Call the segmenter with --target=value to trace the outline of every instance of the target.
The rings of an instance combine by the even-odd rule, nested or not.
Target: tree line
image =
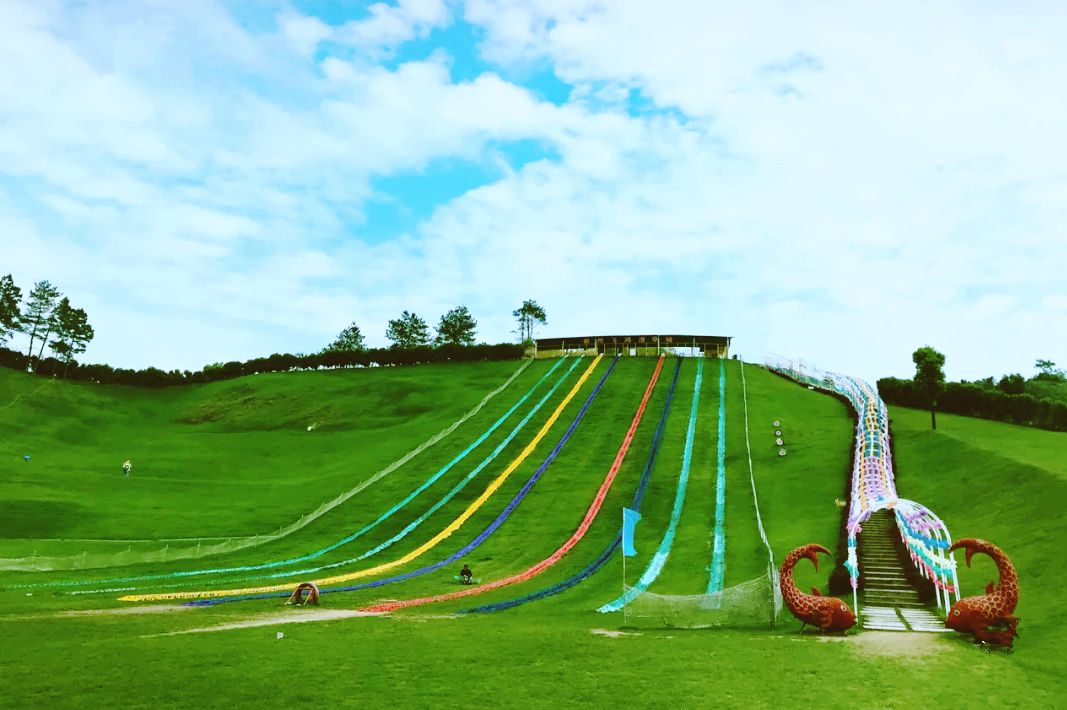
[[[429,324],[417,314],[404,310],[399,317],[388,321],[385,336],[392,343],[391,348],[413,348],[474,345],[477,322],[466,306],[459,306],[440,316],[435,335],[431,337]],[[547,317],[544,309],[533,300],[527,300],[512,314],[518,325],[517,332],[523,344],[531,344],[535,326],[547,324]],[[340,332],[336,339],[327,346],[324,351],[365,350],[365,338],[357,323],[353,322]]]
[[[73,306],[69,299],[47,280],[37,281],[23,302],[22,290],[15,283],[11,273],[0,278],[0,346],[4,345],[14,333],[23,333],[30,339],[24,367],[35,371],[43,358],[46,345],[53,353],[49,359],[62,364],[65,373],[76,356],[84,352],[94,337],[95,333],[84,310]],[[34,351],[35,346],[39,346],[35,356]]]
[[[946,382],[942,368],[945,361],[944,356],[932,348],[925,347],[917,350],[913,356],[916,367],[916,375],[913,379],[883,378],[877,381],[878,393],[887,404],[927,409],[931,411],[932,427],[936,428],[936,411],[975,417],[1057,431],[1067,431],[1067,403],[1044,395],[1036,396],[1025,391],[1046,392],[1048,385],[1060,385],[1067,390],[1067,375],[1047,359],[1037,360],[1035,367],[1039,373],[1029,381],[1020,374],[1005,375],[995,382],[993,377],[975,381]]]
[[[312,354],[275,354],[250,360],[210,364],[199,370],[164,370],[153,367],[139,369],[115,368],[105,364],[81,364],[72,357],[84,351],[93,334],[82,310],[73,318],[66,313],[70,307],[65,298],[47,307],[48,299],[59,299],[60,293],[46,281],[37,283],[25,309],[21,305],[21,293],[9,275],[1,281],[4,307],[0,315],[0,365],[45,376],[61,376],[76,380],[147,387],[162,387],[209,382],[260,373],[327,368],[390,366],[448,362],[518,359],[522,357],[536,324],[546,324],[545,311],[535,301],[527,300],[514,314],[523,343],[475,344],[477,322],[466,306],[457,306],[441,316],[433,338],[424,319],[406,310],[397,318],[389,321],[385,332],[392,345],[386,348],[368,348],[359,326],[354,321],[320,352]],[[13,332],[24,332],[32,338],[30,348],[25,354],[2,346]],[[52,343],[53,356],[43,357],[43,346],[34,357],[33,348],[43,341]]]
[[[152,367],[137,370],[111,367],[105,364],[67,364],[55,358],[46,358],[37,362],[35,373],[44,376],[62,375],[65,368],[68,379],[110,384],[119,384],[146,387],[160,387],[209,382],[262,373],[353,367],[393,366],[467,361],[509,360],[522,358],[525,348],[520,343],[454,345],[401,348],[375,348],[359,350],[325,351],[313,354],[279,354],[242,361],[209,364],[199,371],[179,370],[166,371]],[[28,363],[27,354],[0,347],[0,366],[25,370]]]

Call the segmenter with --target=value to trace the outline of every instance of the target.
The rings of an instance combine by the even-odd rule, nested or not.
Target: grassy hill
[[[0,368],[0,476],[4,479],[6,516],[0,517],[0,556],[32,553],[23,540],[36,538],[151,539],[265,534],[301,516],[373,473],[460,417],[515,370],[517,363],[483,363],[422,367],[267,374],[205,385],[157,390],[45,380]],[[461,439],[483,429],[509,406],[499,396],[453,435]],[[515,389],[529,387],[545,369],[539,362],[514,383]],[[440,446],[421,457],[419,464],[434,467],[446,452]],[[133,476],[123,479],[120,466],[127,457],[134,462]],[[48,554],[55,546],[42,542],[39,554]],[[82,545],[92,551],[108,546],[104,543]]]
[[[95,701],[134,705],[289,705],[301,701],[417,706],[466,706],[463,688],[498,706],[623,703],[729,707],[780,704],[871,704],[897,708],[924,702],[967,704],[977,691],[983,702],[1049,706],[1066,691],[1054,639],[1064,612],[1053,543],[1064,536],[1056,505],[1063,497],[1067,435],[942,415],[937,432],[927,432],[925,413],[892,408],[899,492],[937,510],[956,536],[982,536],[1001,544],[1015,559],[1022,581],[1022,635],[1015,655],[987,655],[954,636],[861,634],[832,640],[795,633],[799,625],[784,614],[777,629],[675,630],[593,611],[621,591],[623,569],[618,552],[593,576],[562,594],[497,613],[453,616],[474,605],[517,597],[566,579],[590,563],[619,530],[620,510],[633,496],[664,401],[674,362],[667,364],[599,516],[571,552],[534,579],[491,592],[390,615],[171,636],[166,634],[283,613],[307,619],[311,609],[285,609],[276,598],[168,613],[134,614],[112,593],[70,595],[96,585],[61,589],[17,587],[46,580],[79,581],[281,560],[329,545],[374,520],[470,445],[549,370],[550,362],[537,362],[456,433],[309,526],[277,542],[213,558],[61,573],[0,573],[0,620],[13,652],[0,659],[0,695],[19,705],[81,705],[90,687]],[[237,534],[286,522],[354,484],[452,422],[515,371],[515,362],[257,376],[182,390],[149,391],[52,383],[0,372],[0,441],[4,457],[0,511],[17,511],[23,523],[3,527],[9,549],[35,537],[84,537]],[[852,423],[843,403],[747,366],[749,438],[759,505],[777,563],[796,544],[837,540],[840,496],[850,464]],[[486,583],[515,573],[547,557],[578,527],[614,458],[655,365],[650,359],[621,359],[556,458],[500,527],[464,559]],[[394,537],[499,447],[497,457],[455,497],[402,539],[372,558],[320,574],[360,570],[416,550],[448,525],[524,450],[589,362],[565,378],[560,367],[478,447],[419,496],[369,533],[316,559],[314,565],[339,562]],[[717,361],[705,364],[689,485],[672,554],[650,592],[695,594],[707,587],[714,513],[719,390]],[[726,584],[733,585],[762,575],[767,559],[755,526],[739,362],[726,362]],[[685,360],[637,531],[638,556],[627,560],[627,582],[632,584],[651,557],[671,517],[693,392],[695,362]],[[368,580],[411,571],[455,553],[500,515],[553,449],[610,364],[604,359],[522,464],[458,531],[417,559]],[[323,596],[326,610],[356,609],[370,603],[453,591],[458,561],[440,570],[387,586]],[[179,581],[178,590],[248,584],[232,572]],[[992,567],[977,557],[975,570],[961,574],[965,594],[979,593]],[[798,585],[827,587],[828,565],[797,569]],[[778,457],[771,424],[779,419],[789,456]],[[318,574],[295,573],[311,563],[282,566],[289,584]],[[116,467],[128,455],[135,460],[134,478],[123,481]],[[85,542],[55,540],[49,549],[76,554]],[[60,524],[51,505],[76,506]],[[155,441],[132,453],[115,442]],[[529,422],[505,445],[505,436],[528,414]],[[87,471],[82,482],[66,472],[77,464]],[[534,413],[534,404],[559,380],[559,386]],[[149,590],[172,582],[132,582]]]

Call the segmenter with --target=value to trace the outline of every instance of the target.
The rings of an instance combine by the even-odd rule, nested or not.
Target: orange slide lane
[[[378,612],[386,612],[481,594],[499,588],[528,580],[539,574],[557,562],[582,539],[600,511],[605,498],[627,453],[657,381],[664,365],[665,357],[661,355],[659,359],[628,430],[608,472],[579,527],[559,548],[548,557],[522,572],[499,580],[475,587],[441,595],[388,602],[365,607],[359,611]]]

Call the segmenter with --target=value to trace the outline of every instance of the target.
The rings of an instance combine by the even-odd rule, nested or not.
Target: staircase
[[[859,540],[859,563],[863,587],[860,613],[863,629],[881,630],[931,632],[950,632],[936,612],[936,605],[923,601],[918,590],[909,578],[908,572],[911,562],[904,555],[893,514],[887,510],[875,511],[863,525]]]

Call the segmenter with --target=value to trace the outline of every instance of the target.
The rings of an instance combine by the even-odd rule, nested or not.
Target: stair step
[[[899,603],[918,603],[921,599],[916,595],[911,595],[894,592],[880,591],[864,591],[864,599],[871,600],[877,599],[882,600],[888,600],[889,605],[896,605]]]

